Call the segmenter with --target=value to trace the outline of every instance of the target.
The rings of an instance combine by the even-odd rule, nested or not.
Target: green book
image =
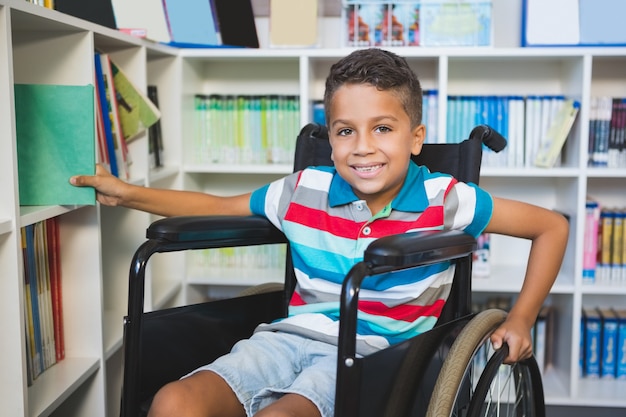
[[[70,176],[78,174],[94,175],[95,171],[95,134],[94,89],[92,85],[80,86],[15,84],[15,103],[20,205],[95,205],[95,190],[90,187],[83,188],[72,186],[69,182]]]

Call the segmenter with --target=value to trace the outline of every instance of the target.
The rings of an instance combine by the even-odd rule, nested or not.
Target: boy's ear
[[[411,153],[414,155],[418,155],[421,151],[425,139],[426,133],[426,129],[425,125],[421,124],[412,130],[412,139],[413,141],[411,149]]]

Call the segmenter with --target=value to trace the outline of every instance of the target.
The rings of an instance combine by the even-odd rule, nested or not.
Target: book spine
[[[601,343],[602,352],[601,357],[600,376],[604,379],[614,379],[616,374],[616,357],[617,353],[616,349],[617,345],[617,329],[618,325],[617,320],[611,309],[600,309],[601,325]]]
[[[617,353],[616,362],[616,379],[626,379],[626,310],[617,310],[616,315],[618,319],[617,341],[617,345],[616,349]]]
[[[585,348],[584,371],[584,375],[589,378],[598,378],[600,374],[601,336],[601,323],[599,314],[593,309],[588,309],[585,313]]]
[[[612,248],[612,235],[614,212],[607,209],[603,209],[600,215],[601,231],[601,241],[598,242],[600,255],[600,261],[597,267],[598,271],[598,281],[604,283],[608,283],[610,276]]]
[[[589,201],[586,203],[585,224],[583,255],[583,281],[586,283],[594,283],[596,278],[597,245],[599,215],[600,211],[599,204],[594,201]]]

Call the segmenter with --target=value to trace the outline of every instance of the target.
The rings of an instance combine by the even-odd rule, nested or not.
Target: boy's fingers
[[[88,186],[92,185],[90,179],[92,179],[88,176],[78,175],[77,176],[73,176],[70,178],[70,182],[72,185],[79,186]]]

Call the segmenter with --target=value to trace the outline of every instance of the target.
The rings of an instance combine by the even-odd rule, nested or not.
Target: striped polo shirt
[[[493,203],[490,194],[473,184],[462,183],[448,175],[429,172],[427,168],[411,162],[402,189],[390,204],[378,213],[372,214],[365,201],[358,198],[348,183],[331,167],[311,167],[273,182],[253,192],[250,202],[252,212],[266,217],[285,234],[290,243],[297,284],[290,303],[288,317],[270,324],[261,325],[258,330],[281,330],[336,344],[338,335],[339,299],[342,281],[353,265],[362,260],[364,251],[370,243],[380,237],[412,231],[457,229],[463,230],[476,237],[483,231],[491,218]],[[440,314],[449,293],[455,267],[447,262],[399,272],[387,273],[365,279],[359,297],[357,336],[357,352],[364,355],[412,337],[432,328]]]

